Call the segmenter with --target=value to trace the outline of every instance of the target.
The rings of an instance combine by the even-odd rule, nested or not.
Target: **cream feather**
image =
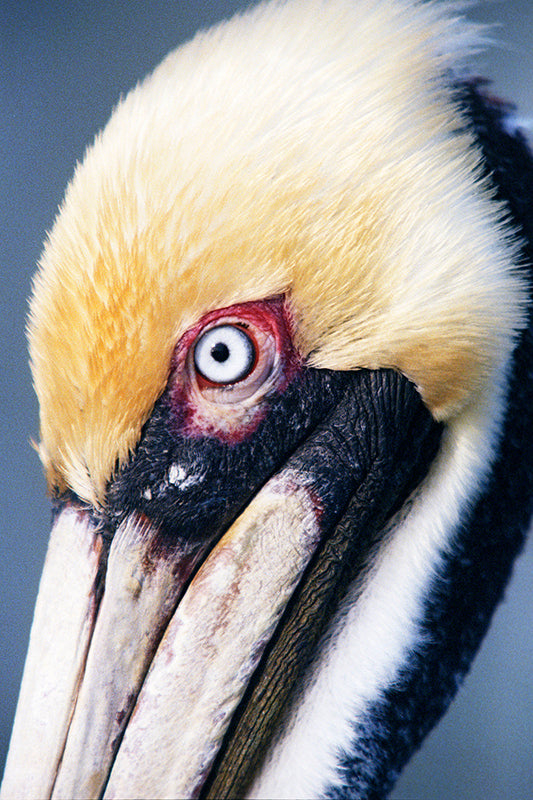
[[[479,155],[454,100],[451,82],[479,41],[478,31],[456,15],[454,5],[399,0],[289,0],[265,3],[203,34],[169,55],[153,74],[123,99],[77,169],[44,250],[32,298],[29,334],[34,380],[41,407],[41,453],[52,491],[70,488],[88,502],[98,504],[117,465],[125,462],[139,439],[141,428],[166,384],[173,349],[180,336],[208,310],[286,292],[295,314],[298,346],[311,365],[333,369],[393,366],[413,380],[437,419],[454,418],[474,403],[507,359],[521,321],[522,284],[515,271],[516,251],[503,209],[492,198],[492,188],[479,178]]]

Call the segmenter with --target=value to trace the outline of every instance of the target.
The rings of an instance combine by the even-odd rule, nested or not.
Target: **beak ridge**
[[[105,557],[102,539],[87,515],[72,507],[67,507],[58,515],[52,529],[44,569],[41,579],[10,747],[1,792],[1,798],[50,796],[61,757],[97,615],[99,596],[99,572]]]
[[[154,659],[118,753],[104,797],[108,799],[127,796],[146,797],[195,797],[200,791],[231,717],[296,585],[314,552],[322,532],[310,492],[289,468],[270,480],[251,502],[213,550],[191,582],[171,621]],[[177,719],[183,727],[176,737]],[[150,728],[155,717],[158,729]]]
[[[146,519],[132,515],[120,525],[111,544],[107,565],[105,589],[93,635],[83,678],[69,730],[65,749],[52,795],[53,798],[93,798],[101,792],[139,690],[164,629],[194,565],[195,554],[172,551],[172,556],[157,551],[158,529]]]

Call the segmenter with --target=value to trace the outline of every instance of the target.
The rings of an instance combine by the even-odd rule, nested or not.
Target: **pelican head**
[[[446,4],[401,0],[268,1],[198,36],[174,52],[123,99],[76,169],[42,254],[31,301],[29,340],[34,382],[40,405],[40,453],[55,511],[1,797],[5,798],[384,797],[411,754],[447,707],[488,626],[531,517],[533,492],[533,363],[530,321],[532,161],[520,136],[505,125],[504,110],[464,75],[469,55],[478,47],[478,33]]]

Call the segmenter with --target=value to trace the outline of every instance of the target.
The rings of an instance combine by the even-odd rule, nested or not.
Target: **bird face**
[[[480,155],[450,83],[462,34],[444,9],[369,0],[356,10],[351,3],[267,3],[180,48],[124,100],[77,170],[44,251],[32,298],[29,334],[33,374],[42,412],[40,453],[54,500],[55,515],[3,791],[30,797],[227,796],[321,793],[332,773],[334,757],[349,724],[399,673],[416,642],[425,597],[465,508],[476,498],[495,456],[507,388],[508,363],[524,319],[525,287],[517,268],[517,246],[480,167]],[[278,789],[287,773],[284,762],[315,729],[310,718],[326,704],[332,725],[320,740],[313,788]],[[338,674],[347,674],[343,700],[322,684],[339,685]],[[314,761],[313,741],[301,763]]]

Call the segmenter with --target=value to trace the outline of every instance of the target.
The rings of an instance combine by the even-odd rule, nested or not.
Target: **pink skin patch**
[[[182,336],[175,348],[172,362],[170,402],[179,432],[191,436],[214,436],[228,443],[236,443],[248,437],[257,427],[267,412],[269,399],[283,391],[302,366],[302,358],[293,345],[292,333],[293,325],[289,309],[283,296],[235,305],[210,312]],[[205,378],[197,370],[194,361],[194,347],[199,338],[209,329],[214,329],[220,325],[234,326],[247,334],[255,349],[253,365],[242,380],[226,383],[217,383]]]

